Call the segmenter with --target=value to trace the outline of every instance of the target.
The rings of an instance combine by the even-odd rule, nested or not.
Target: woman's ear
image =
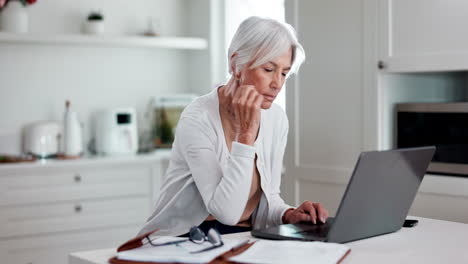
[[[230,58],[230,64],[232,75],[236,81],[237,80],[238,82],[242,82],[242,71],[237,68],[236,66],[237,64],[235,63],[237,58],[238,53],[234,53]]]
[[[236,65],[235,61],[237,56],[237,53],[233,53],[230,58],[230,68],[232,73],[235,78],[237,78],[236,76],[237,72]]]

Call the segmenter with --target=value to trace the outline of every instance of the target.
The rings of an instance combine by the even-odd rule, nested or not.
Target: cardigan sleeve
[[[208,122],[204,121],[203,117],[186,117],[179,120],[176,132],[176,140],[181,153],[182,153],[208,212],[212,215],[219,221],[227,225],[233,225],[237,224],[244,210],[247,203],[251,185],[254,167],[255,147],[235,142],[232,143],[232,148],[226,165],[223,169],[220,164],[215,151],[216,143],[216,134]]]
[[[270,192],[269,197],[270,203],[269,214],[268,212],[269,217],[268,221],[269,225],[276,225],[283,224],[282,217],[287,209],[294,208],[286,204],[280,195],[280,186],[282,173],[283,161],[286,146],[287,142],[288,128],[288,121],[286,116],[284,113],[283,118],[283,130],[281,131],[279,144],[277,146],[277,150],[275,148],[272,162],[273,166],[272,171],[273,185]]]

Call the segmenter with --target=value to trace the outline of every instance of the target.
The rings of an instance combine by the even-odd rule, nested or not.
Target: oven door
[[[427,171],[438,174],[460,175],[468,176],[468,112],[419,112],[397,111],[397,147],[402,148],[435,145],[437,149],[432,161]]]

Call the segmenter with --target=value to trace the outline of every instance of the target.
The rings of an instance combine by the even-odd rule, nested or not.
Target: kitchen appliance
[[[137,119],[135,109],[131,108],[118,108],[114,109],[107,109],[99,111],[96,116],[95,125],[95,147],[98,154],[110,155],[127,154],[135,154],[138,150],[138,139],[136,119]]]
[[[24,139],[23,146],[25,154],[30,154],[36,157],[41,158],[50,158],[54,157],[59,153],[59,149],[62,132],[62,125],[60,122],[50,121],[39,121],[25,126],[24,131]]]
[[[397,147],[400,148],[435,145],[437,149],[427,172],[442,175],[455,175],[468,177],[468,102],[462,103],[407,103],[397,104],[396,108],[397,112]]]

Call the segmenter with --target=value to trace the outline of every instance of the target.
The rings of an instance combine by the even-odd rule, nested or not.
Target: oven
[[[433,145],[437,146],[436,152],[428,169],[428,173],[444,175],[454,175],[468,177],[468,101],[461,103],[407,103],[397,104],[396,123],[397,123],[396,134],[397,147],[402,148]]]

